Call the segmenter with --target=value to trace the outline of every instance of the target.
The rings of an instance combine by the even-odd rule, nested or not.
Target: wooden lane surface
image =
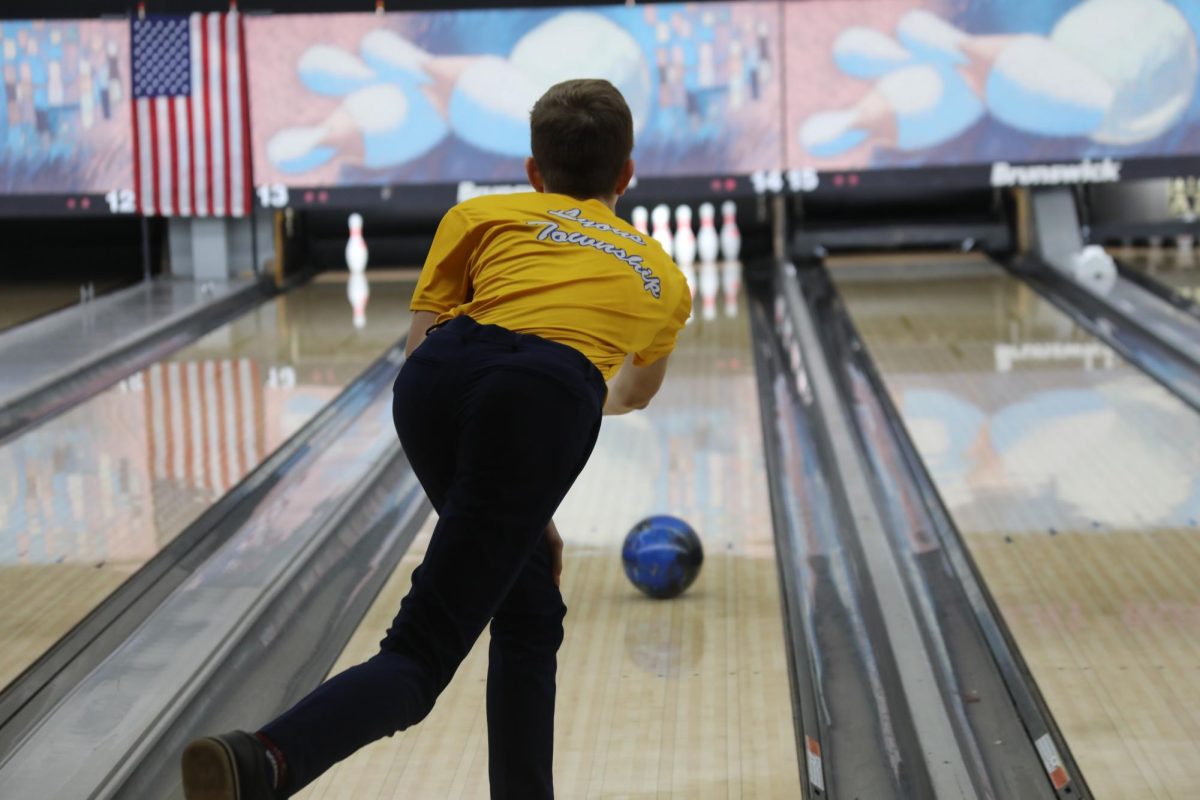
[[[1120,358],[1098,355],[1092,339],[1017,281],[979,263],[984,274],[953,279],[856,278],[851,264],[832,271],[839,289],[981,573],[1092,790],[1098,798],[1200,798],[1200,509],[1200,417]]]
[[[744,305],[741,318],[694,321],[683,334],[663,391],[646,412],[606,420],[594,457],[555,517],[567,543],[563,588],[567,605],[566,638],[559,657],[555,779],[557,795],[562,798],[792,798],[801,796],[754,376]],[[426,721],[407,731],[369,746],[332,769],[299,796],[306,798],[484,798],[488,797],[485,692],[487,635],[479,641]],[[673,601],[654,601],[641,597],[624,578],[618,551],[625,532],[641,517],[661,511],[677,514],[692,522],[703,538],[707,557],[700,578],[687,594]],[[334,673],[372,656],[399,604],[433,524],[431,520],[352,638]]]
[[[355,330],[343,278],[339,285],[318,284],[303,287],[260,306],[178,352],[0,447],[0,687],[9,683],[133,573],[269,455],[406,331],[412,281],[373,280],[367,327]]]
[[[27,281],[5,282],[2,289],[4,300],[0,305],[0,333],[6,330],[42,316],[68,307],[80,302],[80,285],[84,280],[70,281]],[[96,298],[123,286],[126,281],[102,280],[93,282]]]
[[[566,638],[560,654],[556,747],[556,791],[561,798],[792,798],[800,796],[777,596],[767,589],[777,582],[773,561],[718,553],[708,557],[702,578],[704,586],[673,602],[657,602],[635,595],[622,573],[617,552],[598,548],[571,548],[564,586],[569,613]],[[428,718],[413,729],[369,746],[333,769],[298,796],[305,798],[488,798],[485,701],[487,636],[479,641]],[[340,671],[373,655],[405,592],[425,545],[430,523],[372,607],[333,671]]]

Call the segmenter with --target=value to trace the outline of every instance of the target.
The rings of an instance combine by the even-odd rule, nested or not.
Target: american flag
[[[132,21],[133,134],[135,155],[135,180],[139,209],[143,214],[169,216],[244,216],[250,211],[251,169],[242,26],[239,13],[194,13],[188,16],[149,15]]]

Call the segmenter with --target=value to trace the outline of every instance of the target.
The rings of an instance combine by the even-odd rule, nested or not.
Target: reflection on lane
[[[984,262],[962,263],[958,269],[895,263],[885,270],[847,260],[830,271],[908,429],[1096,796],[1186,796],[1200,781],[1194,754],[1200,742],[1200,588],[1194,574],[1200,555],[1200,416],[1092,338],[1025,286]]]
[[[1200,303],[1200,260],[1195,249],[1165,248],[1161,247],[1141,248],[1127,248],[1120,247],[1108,249],[1113,257],[1173,290],[1178,294],[1194,303]]]
[[[0,686],[4,685],[280,445],[406,331],[411,283],[372,280],[371,323],[355,327],[344,280],[310,284],[265,304],[66,413],[0,447]]]
[[[1188,471],[1198,453],[1178,438],[1200,440],[1200,418],[1023,284],[990,267],[970,267],[960,276],[921,277],[918,269],[908,268],[906,277],[857,279],[851,266],[832,272],[846,303],[932,471],[973,528],[1011,532],[1015,530],[1121,529],[1133,523],[1172,526],[1193,524],[1200,514],[1200,484]],[[1145,487],[1131,504],[1105,490],[1114,469],[1124,470],[1151,463],[1154,487]],[[1031,494],[1041,499],[1035,507],[1012,508]]]

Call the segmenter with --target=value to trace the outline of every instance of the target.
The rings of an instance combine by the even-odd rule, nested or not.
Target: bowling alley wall
[[[415,203],[441,207],[492,186],[524,186],[522,161],[528,151],[528,109],[549,84],[571,77],[605,77],[620,88],[634,113],[638,182],[681,182],[719,194],[856,190],[873,184],[987,186],[1099,183],[1200,172],[1200,101],[1198,97],[1200,4],[1189,0],[1038,0],[799,0],[795,2],[673,3],[526,9],[372,13],[242,15],[254,201],[257,208]],[[0,21],[0,193],[70,199],[72,213],[127,214],[135,209],[130,100],[137,76],[130,61],[130,20]]]

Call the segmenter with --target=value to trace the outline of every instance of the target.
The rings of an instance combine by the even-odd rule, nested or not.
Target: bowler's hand
[[[560,582],[562,569],[562,563],[563,541],[553,520],[551,520],[545,530],[546,539],[550,549],[552,577],[556,586],[560,586]]]

